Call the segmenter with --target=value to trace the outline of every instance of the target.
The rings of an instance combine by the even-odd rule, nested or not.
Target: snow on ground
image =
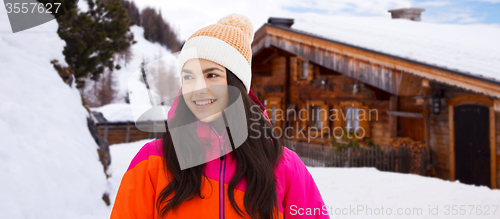
[[[94,111],[102,113],[105,119],[109,122],[119,122],[134,121],[131,109],[130,104],[124,103],[113,103],[111,104],[105,105],[101,107],[94,108],[90,108],[91,111]]]
[[[330,218],[444,218],[500,218],[500,190],[491,190],[485,186],[480,187],[468,185],[457,182],[450,182],[435,178],[426,177],[410,174],[404,174],[378,171],[374,168],[319,168],[308,167],[321,193],[326,206],[330,211],[322,211],[330,214]],[[142,146],[154,139],[150,139],[131,143],[117,144],[110,147],[113,163],[109,169],[112,174],[111,181],[112,190],[111,195],[113,202],[121,180],[132,159]],[[453,215],[452,209],[457,209],[457,214],[463,213],[466,215]],[[437,210],[431,210],[438,215],[430,215],[429,210],[437,208]],[[487,207],[489,215],[485,215]],[[499,209],[495,211],[495,204]],[[463,210],[459,211],[461,204]],[[473,211],[470,205],[474,206]]]
[[[441,24],[409,21],[404,19],[392,19],[388,16],[384,17],[365,17],[329,16],[309,13],[305,13],[295,17],[292,28],[314,34],[329,39],[360,47],[439,66],[494,78],[500,81],[500,44],[498,40],[500,36],[500,28],[486,25],[471,25]]]
[[[484,186],[480,187],[428,177],[424,177],[411,174],[405,174],[379,171],[374,168],[323,168],[308,168],[318,186],[326,205],[332,208],[331,218],[500,218],[500,190],[492,190]],[[437,207],[436,215],[430,215],[429,210]],[[490,215],[485,215],[488,207]],[[460,210],[460,205],[466,212]],[[356,209],[352,215],[351,209]],[[474,205],[474,209],[468,205]],[[452,209],[458,209],[456,213]],[[371,213],[367,209],[371,208]],[[458,215],[462,213],[466,215]]]
[[[13,34],[11,30],[5,7],[0,6],[0,177],[0,218],[44,218],[63,219],[95,218],[110,211],[101,198],[109,186],[97,153],[97,145],[88,130],[86,118],[88,113],[83,106],[78,92],[74,86],[71,88],[63,81],[50,63],[51,59],[58,59],[61,64],[65,64],[62,52],[65,44],[56,33],[58,26],[55,20],[46,23],[34,28]]]

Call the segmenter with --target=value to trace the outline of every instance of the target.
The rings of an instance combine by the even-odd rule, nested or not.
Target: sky
[[[269,17],[288,17],[292,18],[296,15],[302,13],[316,13],[332,15],[340,15],[390,17],[388,10],[392,9],[412,7],[424,8],[425,10],[422,15],[422,22],[458,24],[486,24],[500,28],[500,0],[250,0],[146,0],[134,0],[141,9],[147,6],[161,9],[163,17],[172,24],[180,35],[180,39],[184,40],[197,30],[205,26],[216,23],[219,19],[232,13],[238,13],[249,17],[253,24],[255,30],[261,27]]]

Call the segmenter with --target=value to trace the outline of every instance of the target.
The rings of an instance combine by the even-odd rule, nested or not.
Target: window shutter
[[[299,76],[299,69],[300,69],[298,65],[298,60],[300,60],[296,57],[290,57],[290,69],[292,76],[292,77],[294,81],[298,80]]]
[[[281,130],[283,120],[284,120],[282,112],[281,104],[277,104],[276,121],[277,119],[276,123],[276,127],[281,127],[277,130]],[[279,132],[278,134],[280,134]]]
[[[308,67],[307,81],[312,81],[314,77],[314,65],[311,65],[313,64],[309,62]]]
[[[329,109],[328,105],[324,104],[325,105],[321,105],[320,109],[321,115],[321,128],[323,132],[327,132],[328,130],[329,129],[325,127],[330,127],[329,121],[328,119],[329,113]]]
[[[334,121],[334,125],[333,129],[337,135],[342,134],[342,131],[340,130],[343,130],[342,125],[343,124],[342,122],[343,118],[342,117],[341,106],[339,105],[335,105],[334,108],[333,115],[330,115]],[[336,128],[339,127],[341,128]]]
[[[307,117],[308,115],[307,109],[308,111],[307,103],[301,112],[300,110],[301,114],[301,118],[300,116],[301,122],[302,127],[306,127],[308,126],[308,122],[309,118]]]
[[[269,119],[270,124],[272,119],[271,116],[271,107],[269,103],[268,103],[264,105],[265,107],[265,113]],[[268,102],[267,98],[265,101]]]
[[[370,121],[369,122],[370,116],[369,107],[367,106],[361,106],[359,107],[360,111],[359,114],[358,114],[361,120],[359,121],[360,127],[361,127],[365,130],[365,134],[364,137],[370,137],[370,129],[369,125]],[[364,113],[364,116],[361,116],[362,113]],[[362,134],[361,132],[360,134]],[[363,111],[365,112],[362,112]]]

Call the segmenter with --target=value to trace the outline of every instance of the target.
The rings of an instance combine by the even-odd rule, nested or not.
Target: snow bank
[[[83,107],[77,90],[65,84],[50,63],[50,59],[57,59],[66,66],[62,52],[65,44],[56,33],[58,26],[55,19],[38,27],[12,34],[5,7],[0,7],[0,147],[0,211],[3,218],[94,218],[98,215],[105,215],[110,210],[101,199],[108,186],[97,152],[97,145],[88,130],[86,119],[88,113]]]
[[[405,174],[379,171],[374,168],[314,168],[308,167],[323,197],[325,204],[333,208],[330,218],[420,218],[500,218],[500,208],[493,213],[495,206],[500,204],[500,190],[492,190],[485,186],[481,187],[454,182],[411,174]],[[453,215],[451,211],[452,207],[459,210],[462,204],[467,212],[463,215]],[[367,211],[357,211],[358,206],[365,208],[378,209],[379,215],[371,214]],[[438,206],[438,215],[430,215],[429,210]],[[479,214],[475,209],[471,212],[470,204],[481,208]],[[341,214],[340,210],[354,208],[356,213],[352,215],[348,209]],[[485,215],[486,206],[490,207],[489,215]],[[383,206],[384,215],[379,213]],[[446,214],[446,204],[450,211]],[[398,208],[399,210],[402,215],[398,215]],[[421,208],[422,214],[418,213]],[[388,211],[393,213],[388,215]]]
[[[352,45],[422,62],[438,66],[493,78],[500,80],[499,70],[500,66],[500,28],[489,25],[464,25],[417,22],[401,19],[392,19],[388,16],[384,17],[366,17],[330,16],[306,13],[296,16],[292,28],[314,34],[329,39],[338,41]]]

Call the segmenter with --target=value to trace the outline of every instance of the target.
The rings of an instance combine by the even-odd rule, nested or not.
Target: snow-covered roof
[[[388,17],[360,17],[338,16],[328,16],[316,14],[303,14],[294,18],[293,30],[347,44],[406,59],[479,77],[487,80],[500,82],[500,28],[489,25],[464,25],[417,22],[401,19],[392,19]]]
[[[135,122],[141,114],[152,108],[146,105],[132,105],[125,103],[112,103],[110,104],[95,108],[91,108],[91,112],[99,112],[103,115],[107,122]],[[171,108],[168,106],[164,106],[166,113]],[[134,116],[134,112],[138,115],[136,119]],[[149,118],[145,117],[143,119],[147,120]],[[150,118],[151,120],[155,120],[154,118]]]

